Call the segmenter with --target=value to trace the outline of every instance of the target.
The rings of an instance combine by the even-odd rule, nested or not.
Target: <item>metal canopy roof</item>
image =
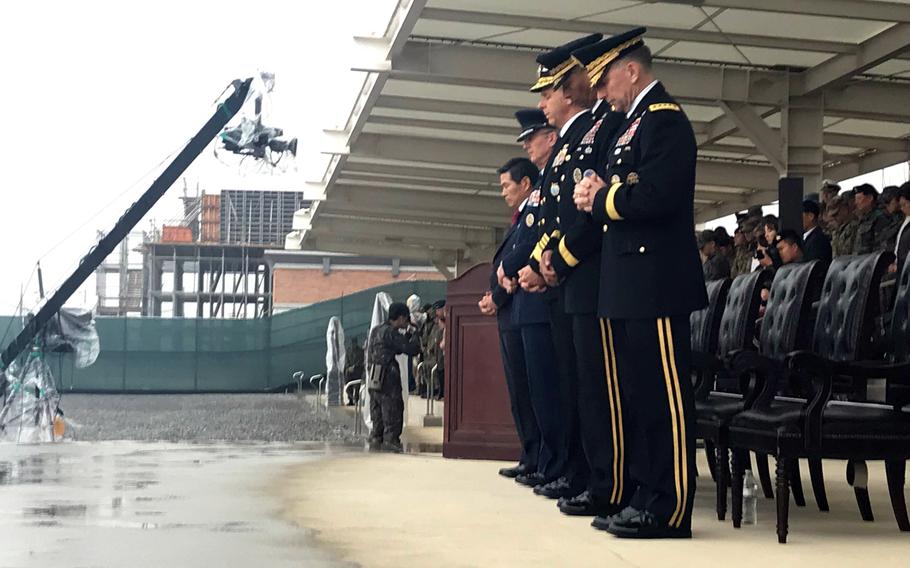
[[[333,156],[323,179],[310,185],[308,196],[321,201],[298,214],[288,245],[371,254],[391,254],[434,261],[438,266],[451,266],[454,259],[475,261],[487,259],[509,214],[500,197],[495,168],[511,157],[524,154],[515,141],[514,110],[537,104],[537,96],[527,91],[536,74],[535,55],[542,50],[589,32],[618,33],[636,25],[648,26],[647,41],[655,55],[656,74],[682,104],[694,125],[700,146],[696,200],[696,221],[703,221],[775,199],[778,178],[816,150],[815,172],[821,164],[824,178],[843,179],[908,160],[910,146],[910,1],[810,0],[701,0],[645,1],[609,0],[401,0],[383,38],[357,38],[370,56],[353,69],[367,72],[363,89],[345,128],[330,132],[325,152]],[[796,143],[799,114],[788,109],[811,104],[822,110],[823,129],[816,144]]]

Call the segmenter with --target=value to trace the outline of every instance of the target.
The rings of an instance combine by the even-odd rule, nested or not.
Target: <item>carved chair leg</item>
[[[770,475],[768,455],[756,453],[755,456],[756,467],[763,493],[766,498],[770,499],[774,498],[773,486]]]
[[[829,506],[826,494],[826,489],[824,483],[824,477],[822,463],[821,459],[816,458],[808,459],[811,482],[816,502],[819,510],[825,512],[829,511]]]
[[[726,516],[727,508],[727,491],[730,483],[729,460],[729,449],[723,445],[719,445],[716,449],[716,455],[714,477],[716,481],[716,507],[717,517],[719,521],[724,521]]]
[[[906,461],[901,460],[897,461],[886,461],[886,474],[888,487],[893,509],[897,523],[901,531],[910,531],[910,524],[904,492],[906,465]]]
[[[777,529],[778,541],[783,544],[787,542],[790,488],[790,482],[788,479],[788,473],[793,470],[789,462],[798,460],[789,460],[780,456],[777,458],[776,471],[776,485]]]
[[[847,464],[847,482],[853,487],[858,507],[860,511],[862,519],[866,521],[874,521],[874,517],[867,487],[868,485],[868,469],[865,461],[861,460],[850,460]]]
[[[704,442],[705,453],[710,474],[713,481],[717,482],[716,473],[716,451],[715,444],[711,440],[705,439]]]
[[[745,461],[748,456],[747,452],[737,450],[733,450],[732,455],[732,474],[730,482],[731,487],[732,507],[732,517],[733,525],[736,529],[741,527],[743,512],[743,486],[744,470],[746,465]]]
[[[799,507],[805,507],[806,503],[802,485],[799,459],[788,459],[787,462],[788,469],[788,474],[790,481],[790,487],[794,499],[794,503]]]

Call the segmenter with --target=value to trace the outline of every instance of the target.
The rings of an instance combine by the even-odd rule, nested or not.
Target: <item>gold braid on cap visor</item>
[[[585,66],[592,87],[596,86],[608,65],[612,62],[619,56],[621,52],[633,46],[637,43],[642,43],[642,36],[638,36],[622,44],[598,57]],[[578,65],[582,62],[573,56]]]
[[[548,71],[542,66],[539,67],[539,74],[547,72],[547,75],[541,75],[535,84],[530,89],[531,92],[537,92],[545,88],[555,84],[570,70],[581,63],[577,59],[571,57],[553,69]]]

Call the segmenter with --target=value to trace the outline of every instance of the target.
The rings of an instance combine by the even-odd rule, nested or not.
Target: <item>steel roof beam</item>
[[[459,23],[504,26],[519,29],[535,29],[577,33],[581,35],[599,32],[605,35],[616,35],[629,30],[633,26],[586,20],[567,20],[510,13],[481,12],[440,8],[425,8],[420,19]],[[649,26],[647,34],[650,38],[674,41],[690,41],[703,43],[728,45],[732,43],[743,46],[829,53],[854,53],[857,46],[844,42],[815,40],[747,34],[721,33],[698,29],[686,29]]]
[[[862,43],[856,53],[844,54],[833,57],[802,73],[796,81],[795,95],[805,95],[813,93],[830,86],[834,86],[868,70],[906,51],[910,46],[910,22],[895,25]]]

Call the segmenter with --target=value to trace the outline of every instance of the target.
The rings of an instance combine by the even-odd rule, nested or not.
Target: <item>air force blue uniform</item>
[[[514,419],[522,450],[519,461],[526,471],[533,472],[538,470],[538,459],[540,451],[540,432],[531,402],[528,377],[521,332],[513,323],[513,315],[516,311],[514,297],[499,285],[496,273],[504,255],[512,251],[518,238],[518,223],[513,223],[508,230],[493,259],[494,269],[490,277],[490,289],[493,301],[497,308],[497,320],[500,336],[500,347],[512,414]]]
[[[538,470],[547,481],[554,480],[564,474],[568,458],[567,425],[561,400],[560,381],[555,362],[556,358],[550,324],[550,312],[547,300],[540,294],[529,293],[519,289],[512,296],[511,324],[520,332],[526,366],[530,398],[540,435],[540,446]],[[506,274],[515,275],[527,263],[527,259],[537,240],[540,194],[536,187],[521,211],[515,227],[515,239],[510,250],[502,255],[501,262]]]

